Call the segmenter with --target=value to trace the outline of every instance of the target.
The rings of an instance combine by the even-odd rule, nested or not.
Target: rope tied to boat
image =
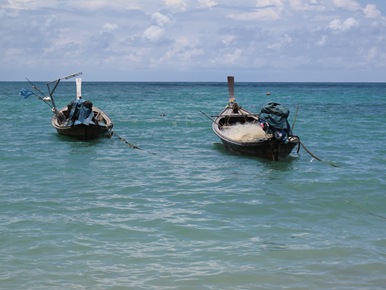
[[[235,102],[232,106],[232,112],[235,113],[239,113],[239,109],[241,109],[241,107]]]
[[[340,167],[331,162],[325,161],[324,161],[311,152],[303,143],[298,136],[292,136],[297,138],[299,143],[297,151],[298,154],[300,149],[300,144],[306,152],[315,159],[321,162],[327,163],[328,164],[334,167]]]
[[[131,143],[130,143],[125,139],[116,133],[117,132],[111,131],[111,135],[115,135],[122,141],[127,144],[130,148],[142,150],[141,148]]]
[[[116,135],[121,141],[125,143],[131,148],[145,151],[154,155],[158,155],[157,154],[148,150],[145,150],[136,145],[133,144],[129,142],[124,138],[119,135],[114,131],[111,131],[111,135],[110,137],[112,137],[114,135]]]

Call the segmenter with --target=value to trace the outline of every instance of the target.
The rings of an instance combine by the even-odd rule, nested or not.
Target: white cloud
[[[165,53],[158,59],[152,59],[152,65],[169,65],[178,64],[178,66],[183,67],[195,62],[196,58],[205,54],[202,48],[198,47],[198,40],[193,37],[192,38],[184,36],[180,36],[182,37],[177,37],[171,47],[169,47]]]
[[[258,0],[256,6],[256,7],[266,9],[264,10],[275,12],[278,16],[284,9],[284,0]]]
[[[258,0],[254,8],[249,9],[245,12],[240,12],[230,13],[226,16],[235,20],[249,21],[268,20],[276,20],[281,18],[281,14],[284,9],[284,0]]]
[[[161,38],[164,34],[164,29],[158,26],[150,26],[144,31],[143,36],[144,38],[149,40],[153,42],[156,42],[161,39]]]
[[[218,5],[219,4],[215,1],[211,0],[199,0],[198,3],[199,3],[199,7],[202,8],[211,8]]]
[[[231,65],[237,62],[241,56],[243,51],[243,50],[239,48],[236,48],[232,51],[216,57],[211,60],[211,63],[215,64],[224,65],[222,64]]]
[[[54,22],[58,21],[57,20],[57,16],[56,15],[52,15],[49,17],[46,18],[48,19],[45,19],[43,27],[46,28],[48,28],[52,26]]]
[[[82,1],[76,0],[67,0],[65,1],[59,0],[41,1],[35,0],[7,0],[3,7],[6,8],[21,10],[36,10],[44,8],[55,8],[62,7],[60,8],[84,9],[94,11],[96,10],[109,8],[112,9],[140,9],[141,5],[143,1],[139,0],[132,0],[128,1],[124,0],[116,0],[112,1],[102,0]]]
[[[374,46],[373,47],[363,48],[359,49],[358,52],[360,63],[368,67],[371,67],[372,69],[381,68],[385,69],[386,65],[386,53],[385,53],[383,48]]]
[[[316,43],[317,46],[323,46],[325,45],[327,41],[327,38],[324,34]]]
[[[279,39],[276,43],[273,43],[267,46],[268,49],[277,49],[281,48],[286,45],[291,43],[292,42],[292,38],[287,34],[284,35],[284,36]]]
[[[349,18],[342,22],[342,21],[338,19],[334,20],[329,23],[328,28],[332,29],[333,30],[345,31],[358,26],[358,22],[353,18],[351,17]]]
[[[182,0],[164,0],[165,5],[170,8],[179,10],[184,11],[187,9],[187,4]]]
[[[165,26],[170,23],[171,23],[171,21],[169,17],[159,12],[156,12],[151,15],[151,20],[154,24],[147,28],[145,30],[142,36],[143,38],[148,40],[152,42],[157,42],[162,39],[165,34],[166,29]]]
[[[284,4],[284,0],[257,0],[257,2],[256,6],[259,7],[263,8],[265,7],[269,7],[273,6],[279,8],[279,9],[283,8]]]
[[[366,61],[370,61],[375,59],[377,54],[377,50],[379,50],[375,47],[373,47],[371,48],[364,53],[363,52],[363,57],[364,57]]]
[[[151,17],[152,21],[156,23],[158,26],[162,27],[169,23],[170,23],[170,18],[168,16],[164,15],[159,12],[156,12],[151,15]]]
[[[235,38],[236,40],[236,36],[234,35],[224,35],[222,39],[222,43],[226,44],[224,45],[229,45]]]
[[[333,5],[334,3],[335,7],[342,8],[350,10],[359,10],[361,8],[359,3],[357,1],[351,0],[333,0]]]
[[[256,71],[256,67],[271,69],[267,64],[274,64],[277,71],[298,71],[299,82],[311,75],[310,69],[334,67],[333,61],[339,60],[339,67],[349,75],[356,69],[361,70],[358,59],[385,69],[375,75],[379,78],[386,73],[386,59],[384,51],[386,44],[386,33],[385,6],[374,0],[225,0],[114,0],[98,0],[92,1],[62,0],[39,1],[35,0],[3,0],[0,10],[0,43],[0,81],[17,76],[29,66],[30,71],[36,70],[36,62],[43,68],[38,71],[46,74],[65,65],[82,66],[81,70],[94,72],[97,65],[104,64],[106,70],[128,72],[117,76],[136,75],[135,70],[139,68],[151,71],[155,77],[159,71],[165,78],[165,67],[172,71],[202,71],[203,81],[213,76],[205,73],[208,67],[214,70],[223,71],[224,66],[231,66],[233,70]],[[275,74],[264,74],[275,81]],[[54,61],[57,67],[52,67]]]
[[[226,16],[230,18],[237,20],[253,21],[254,20],[275,20],[280,18],[280,13],[281,12],[276,9],[272,8],[267,8],[263,9],[257,10],[251,12],[235,13],[231,13]]]
[[[101,33],[109,33],[113,31],[118,28],[118,25],[113,23],[114,24],[109,23],[105,23],[102,28]]]
[[[376,8],[376,5],[372,4],[368,4],[363,10],[367,18],[372,18],[376,19],[381,17],[382,15],[380,11]]]
[[[41,6],[37,1],[23,0],[10,0],[6,1],[3,1],[7,3],[2,3],[2,8],[10,9],[15,10],[33,10],[37,9]],[[55,6],[56,3],[46,3],[46,4]]]
[[[326,9],[326,8],[321,0],[289,0],[290,5],[291,9],[302,11],[313,11],[311,10],[317,11],[321,11]]]

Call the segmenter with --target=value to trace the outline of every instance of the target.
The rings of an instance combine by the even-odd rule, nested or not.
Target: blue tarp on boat
[[[93,124],[92,120],[93,116],[92,111],[92,103],[93,102],[84,100],[85,99],[78,98],[70,103],[68,106],[69,109],[68,126],[75,125],[83,124],[88,126],[91,122]]]
[[[270,126],[277,129],[290,130],[290,126],[287,119],[289,115],[290,112],[288,108],[278,103],[271,102],[262,107],[259,115],[261,120],[268,123]]]

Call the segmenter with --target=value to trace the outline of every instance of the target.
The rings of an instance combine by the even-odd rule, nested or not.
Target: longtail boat
[[[52,126],[57,130],[58,134],[67,136],[86,141],[87,140],[93,139],[104,136],[111,137],[112,133],[113,123],[109,117],[99,108],[94,106],[91,101],[85,100],[82,98],[81,89],[81,78],[76,78],[76,97],[65,107],[61,109],[57,109],[54,96],[54,93],[58,85],[61,80],[67,80],[78,76],[83,73],[79,72],[55,80],[51,82],[47,83],[48,91],[49,95],[47,96],[39,89],[27,79],[32,85],[34,89],[38,91],[40,95],[24,89],[19,93],[26,98],[32,94],[42,100],[50,106],[54,114],[52,118]]]
[[[212,122],[212,129],[216,135],[220,138],[226,150],[239,154],[256,156],[265,159],[277,161],[286,158],[292,151],[295,147],[300,145],[300,141],[298,137],[293,134],[287,119],[290,111],[285,107],[277,103],[269,103],[263,107],[259,114],[254,114],[238,105],[234,93],[234,77],[229,75],[228,80],[229,96],[228,103],[225,108]]]

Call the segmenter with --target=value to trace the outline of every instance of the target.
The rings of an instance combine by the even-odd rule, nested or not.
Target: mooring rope
[[[112,135],[116,135],[120,140],[127,144],[130,148],[142,150],[143,149],[129,142],[125,139],[119,135],[114,131],[112,131]]]
[[[119,135],[114,131],[111,131],[112,136],[113,135],[116,135],[121,141],[125,143],[131,148],[140,150],[145,151],[154,155],[156,155],[156,153],[146,150],[143,149],[138,146],[133,144],[129,142],[124,138]]]
[[[386,219],[386,217],[381,215],[376,214],[362,207],[355,205],[351,202],[348,200],[346,200],[344,201],[353,207],[364,212],[373,216],[378,217],[384,219]]]
[[[307,153],[309,154],[315,159],[321,162],[324,162],[334,167],[340,167],[336,165],[331,162],[325,161],[323,161],[323,160],[319,158],[306,148],[306,146],[301,142],[299,138],[298,139],[300,144]]]

